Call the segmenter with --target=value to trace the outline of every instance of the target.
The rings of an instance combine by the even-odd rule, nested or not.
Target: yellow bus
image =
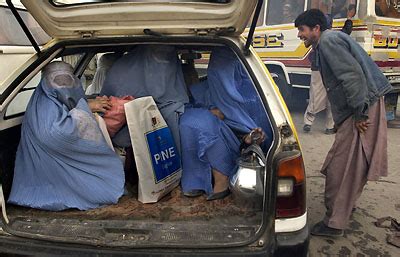
[[[256,30],[254,34],[253,46],[273,74],[286,84],[286,87],[280,86],[282,95],[289,101],[301,98],[300,94],[307,95],[310,81],[310,64],[308,57],[311,49],[305,47],[302,41],[297,36],[297,30],[294,26],[294,21],[297,16],[304,11],[311,8],[318,8],[332,17],[333,21],[333,29],[341,29],[346,20],[348,8],[356,7],[356,15],[352,18],[353,24],[353,30],[351,35],[370,55],[390,81],[394,87],[393,93],[387,96],[388,118],[394,118],[396,110],[397,96],[400,89],[400,57],[399,46],[400,24],[400,0],[270,0],[265,0],[262,12],[259,18]]]

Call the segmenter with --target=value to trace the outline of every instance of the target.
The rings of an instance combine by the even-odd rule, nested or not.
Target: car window
[[[82,82],[83,89],[86,90],[86,89],[90,84],[96,70],[96,62],[97,58],[95,55],[89,63],[84,72],[80,78]],[[83,54],[76,54],[75,55],[71,55],[63,56],[61,60],[70,64],[75,68],[76,66],[83,56]]]
[[[269,25],[284,24],[289,23],[293,23],[297,16],[304,11],[305,4],[305,0],[272,0],[268,2],[267,13],[267,17],[266,24]]]
[[[256,26],[258,26],[256,27],[262,26],[264,25],[265,13],[265,0],[262,5],[261,9],[257,22]],[[254,13],[253,14],[247,26],[248,27],[250,27],[253,19]]]
[[[25,111],[29,101],[35,89],[38,85],[40,81],[41,76],[41,72],[40,72],[34,76],[24,87],[11,102],[7,108],[5,115],[5,118],[9,118],[16,115],[21,114]]]

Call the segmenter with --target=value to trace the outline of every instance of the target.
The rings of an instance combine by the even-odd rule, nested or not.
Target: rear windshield
[[[83,4],[98,3],[102,3],[123,2],[151,2],[155,3],[166,2],[190,2],[188,3],[194,2],[199,3],[197,2],[212,3],[217,3],[222,4],[229,3],[232,1],[230,0],[181,0],[52,0],[53,4],[58,5],[56,6],[69,5]]]
[[[0,6],[0,45],[19,46],[31,46],[31,44],[21,27],[9,8],[4,6]],[[25,10],[18,10],[21,17],[33,36],[36,42],[40,45],[47,43],[51,39],[43,30],[33,17]]]

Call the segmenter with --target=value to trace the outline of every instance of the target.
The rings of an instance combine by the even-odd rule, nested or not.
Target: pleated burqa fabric
[[[107,144],[84,98],[84,92],[79,80],[75,77],[71,66],[63,62],[53,62],[43,69],[41,82],[35,91],[28,105],[22,125],[21,140],[17,151],[12,189],[8,202],[19,205],[40,209],[57,211],[70,208],[85,210],[109,204],[117,203],[119,197],[123,194],[124,184],[124,173],[122,164],[119,158]]]
[[[120,97],[128,95],[138,98],[146,96],[152,96],[156,102],[157,106],[166,122],[171,130],[177,147],[180,148],[179,128],[178,125],[180,116],[184,111],[184,106],[189,100],[187,93],[181,66],[176,49],[172,46],[162,45],[140,45],[116,61],[108,72],[101,91],[99,95],[114,96]],[[113,142],[120,146],[130,146],[130,139],[127,127],[124,127],[120,132],[115,135]]]
[[[273,134],[266,112],[259,96],[244,66],[235,54],[226,47],[215,47],[212,52],[207,72],[207,80],[190,87],[194,101],[191,107],[187,107],[180,121],[180,127],[182,150],[183,173],[182,178],[182,188],[185,193],[194,190],[203,190],[208,194],[212,194],[212,169],[215,169],[229,177],[235,174],[238,159],[240,155],[240,142],[239,138],[253,129],[259,127],[263,129],[267,137],[262,146],[265,151],[271,145]],[[208,110],[217,107],[224,115],[224,120],[219,119]]]

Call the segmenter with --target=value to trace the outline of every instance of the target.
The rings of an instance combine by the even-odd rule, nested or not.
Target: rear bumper
[[[262,249],[250,248],[246,247],[240,248],[211,249],[203,250],[185,249],[187,250],[169,249],[128,249],[98,248],[89,246],[55,243],[46,241],[32,240],[4,234],[0,233],[0,256],[82,256],[132,256],[136,257],[143,256],[143,257],[150,256],[155,257],[168,256],[172,257],[177,256],[181,257],[186,256],[196,256],[200,257],[221,256],[261,257],[272,256],[276,257],[287,256],[307,256],[309,240],[309,232],[307,224],[303,229],[295,232],[276,233],[276,250],[271,256],[271,249],[266,248]]]
[[[295,232],[285,233],[277,233],[276,238],[277,248],[273,256],[281,257],[290,256],[290,257],[294,256],[298,257],[307,256],[309,243],[309,228],[307,223],[304,228],[300,230]]]

